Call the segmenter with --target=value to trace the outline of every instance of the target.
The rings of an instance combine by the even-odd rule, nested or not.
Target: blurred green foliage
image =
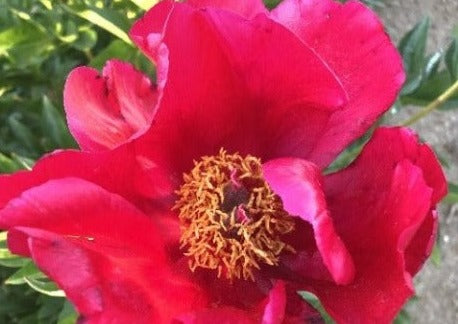
[[[426,52],[430,22],[429,18],[424,18],[412,29],[403,37],[399,45],[399,49],[404,59],[404,64],[408,77],[402,91],[400,99],[402,104],[413,104],[421,106],[427,105],[441,94],[455,82],[458,78],[458,33],[453,33],[450,38],[450,42],[444,48],[440,48],[431,54]],[[450,109],[458,107],[458,94],[456,94],[440,109]]]
[[[128,29],[139,16],[158,0],[0,0],[0,173],[10,173],[20,169],[30,168],[36,159],[45,153],[60,148],[77,148],[68,131],[63,112],[62,95],[65,78],[71,69],[79,65],[88,65],[100,69],[109,58],[119,58],[130,62],[154,78],[154,67],[131,43],[127,36]],[[72,306],[61,297],[63,293],[38,270],[30,261],[11,255],[6,247],[6,234],[0,232],[0,323],[72,323],[77,319]],[[426,45],[430,23],[428,19],[423,19],[405,36],[399,46],[408,75],[397,108],[410,103],[425,105],[432,101],[458,78],[458,33],[454,34],[448,47],[426,55]],[[353,160],[369,136],[370,132],[358,140],[334,162],[329,172],[343,167]],[[301,295],[330,322],[316,297],[304,291]],[[458,202],[458,187],[450,183],[450,193],[447,199],[452,202]],[[375,7],[383,6],[382,0],[365,0],[366,4]],[[444,107],[449,108],[458,106],[458,95]],[[268,7],[274,8],[280,0],[264,0]],[[398,319],[398,323],[405,323],[409,316],[403,311]]]
[[[78,65],[90,65],[100,69],[108,58],[118,58],[127,60],[153,75],[154,70],[151,65],[130,42],[127,37],[128,28],[143,11],[141,7],[156,2],[151,0],[123,1],[98,1],[0,0],[0,154],[0,171],[6,172],[14,169],[15,160],[25,157],[35,159],[42,155],[57,148],[68,148],[76,146],[67,129],[62,111],[62,94],[65,78],[71,69]]]

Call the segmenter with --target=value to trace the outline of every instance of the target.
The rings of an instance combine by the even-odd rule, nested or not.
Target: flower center
[[[278,265],[280,254],[284,251],[295,252],[293,248],[282,241],[282,236],[294,230],[294,220],[283,208],[280,198],[275,195],[263,178],[260,160],[250,155],[243,157],[237,153],[228,155],[222,148],[218,155],[202,157],[190,172],[183,175],[184,183],[177,192],[178,198],[173,209],[179,211],[182,235],[180,241],[182,249],[186,249],[185,255],[189,257],[189,267],[194,272],[196,268],[215,269],[219,278],[223,276],[230,280],[240,278],[254,280],[253,272],[263,264],[273,266]]]

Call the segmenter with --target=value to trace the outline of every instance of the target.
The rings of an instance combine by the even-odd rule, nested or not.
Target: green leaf
[[[15,256],[6,248],[0,248],[0,259],[7,259],[12,258]]]
[[[36,279],[28,277],[25,277],[25,282],[33,289],[43,294],[54,297],[65,297],[65,293],[57,287],[57,286],[54,282],[48,281],[43,281]]]
[[[11,173],[20,169],[21,169],[21,166],[16,162],[12,160],[12,159],[1,153],[0,154],[0,173]]]
[[[119,40],[114,40],[104,49],[95,57],[90,61],[89,65],[98,69],[102,69],[107,60],[115,58],[120,60],[127,61],[135,65],[135,67],[150,76],[154,79],[155,72],[155,68],[151,62],[137,49]]]
[[[22,168],[20,169],[32,170],[33,166],[35,163],[35,161],[31,159],[24,157],[18,155],[13,153],[12,156],[13,160]]]
[[[439,267],[441,263],[442,254],[441,251],[440,246],[437,241],[436,242],[431,253],[431,257],[430,255],[431,260],[436,267]]]
[[[429,56],[426,62],[423,73],[424,74],[423,78],[428,79],[435,75],[437,72],[443,55],[442,51],[439,51]]]
[[[59,314],[57,324],[71,324],[76,323],[77,319],[78,319],[78,315],[75,310],[73,306],[70,302],[66,301],[65,302],[61,311]]]
[[[449,72],[452,79],[453,80],[457,80],[458,78],[458,38],[455,38],[450,45],[447,50],[445,56],[445,60],[446,66]]]
[[[146,11],[153,7],[153,6],[159,2],[159,0],[130,0],[140,8]]]
[[[94,47],[96,45],[97,41],[97,33],[93,30],[87,27],[83,28],[78,29],[78,36],[77,40],[71,43],[71,46],[81,51],[88,51]]]
[[[53,143],[52,149],[72,146],[72,141],[70,136],[65,122],[63,119],[63,117],[53,105],[47,96],[43,96],[42,101],[42,117],[41,115],[43,132],[49,135]]]
[[[402,96],[401,101],[403,105],[410,104],[421,106],[425,106],[434,100],[451,86],[450,72],[444,70],[439,72],[434,75],[429,79],[422,83],[420,87],[412,94]],[[453,109],[458,108],[458,94],[455,94],[445,103],[438,109],[442,110]]]
[[[8,123],[12,132],[16,138],[20,143],[26,147],[31,151],[36,152],[35,148],[39,145],[37,145],[36,137],[32,133],[29,127],[25,126],[19,119],[18,114],[11,114],[8,119]]]
[[[24,266],[29,260],[18,256],[11,253],[6,246],[6,235],[5,239],[0,240],[0,265],[5,267],[16,268]],[[7,232],[3,232],[1,233],[0,233],[3,237]]]
[[[12,62],[18,66],[24,68],[32,65],[41,64],[46,58],[49,52],[55,48],[51,36],[38,29],[30,23],[25,22],[20,25],[12,27],[0,32],[0,57],[5,56]]]
[[[423,76],[423,69],[425,61],[425,52],[427,36],[430,25],[429,18],[425,18],[420,22],[403,37],[398,47],[402,55],[404,63],[404,66],[407,72],[407,80],[402,90],[402,94],[409,94],[415,91],[420,86]]]
[[[89,63],[89,65],[98,69],[102,69],[106,61],[110,59],[114,58],[126,61],[131,61],[135,55],[137,50],[131,46],[120,40],[113,40],[109,45],[98,53],[98,55],[93,58]]]
[[[335,323],[333,319],[331,317],[325,310],[318,298],[313,294],[309,292],[305,291],[298,291],[298,294],[308,303],[315,309],[319,312],[323,319],[326,324],[333,324]]]
[[[36,266],[33,262],[29,260],[29,262],[22,267],[12,275],[6,279],[5,283],[8,284],[15,285],[22,284],[26,283],[26,278],[41,279],[46,278],[46,277]]]
[[[13,255],[10,256],[12,257],[4,258],[0,258],[0,266],[11,268],[19,268],[27,264],[30,260],[28,259]]]
[[[451,204],[453,204],[458,203],[458,185],[450,182],[448,184],[448,193],[446,197],[444,198],[444,202]]]
[[[393,322],[393,324],[410,324],[411,322],[410,317],[408,313],[405,309],[402,309],[397,316]]]
[[[111,33],[128,44],[132,44],[127,34],[128,29],[129,31],[130,24],[126,17],[121,14],[117,11],[106,8],[99,8],[92,6],[86,6],[78,4],[63,5],[69,12],[73,13],[86,20],[102,28]]]
[[[281,1],[282,0],[264,0],[264,3],[267,8],[272,9],[276,7]]]

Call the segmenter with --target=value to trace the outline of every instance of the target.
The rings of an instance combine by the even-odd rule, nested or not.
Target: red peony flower
[[[436,205],[446,192],[444,176],[434,153],[407,128],[379,128],[350,167],[329,175],[323,171],[349,143],[363,134],[394,101],[404,79],[400,58],[373,12],[354,0],[342,5],[329,0],[286,0],[269,13],[259,0],[190,0],[186,3],[163,1],[148,12],[131,30],[131,38],[158,66],[157,86],[125,62],[109,61],[101,78],[95,70],[84,67],[74,70],[67,80],[64,97],[69,127],[83,150],[58,152],[41,159],[33,170],[0,177],[0,228],[7,229],[10,251],[30,258],[65,291],[86,323],[215,323],[270,323],[316,321],[316,315],[295,292],[305,289],[317,295],[330,315],[339,323],[386,323],[392,320],[413,291],[412,279],[432,250],[437,227]]]

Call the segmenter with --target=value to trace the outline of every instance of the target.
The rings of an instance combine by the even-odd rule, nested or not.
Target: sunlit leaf
[[[12,158],[17,164],[21,166],[22,169],[30,170],[32,169],[34,164],[35,164],[35,161],[31,159],[15,154],[12,154]]]
[[[55,283],[54,283],[50,281],[43,281],[36,279],[28,277],[25,277],[25,282],[33,289],[43,294],[54,297],[65,297],[65,295],[64,291],[60,290]]]
[[[127,32],[130,26],[128,21],[126,17],[113,10],[106,8],[99,8],[92,6],[87,6],[76,4],[70,4],[65,6],[69,11],[90,22],[102,28],[111,33],[128,44],[132,44],[127,34]]]
[[[140,8],[146,11],[147,10],[149,9],[159,2],[159,0],[130,0]]]
[[[47,277],[35,266],[35,264],[31,261],[29,260],[27,264],[26,264],[18,270],[12,275],[6,279],[5,283],[8,284],[15,285],[22,284],[26,283],[26,278],[42,279]]]

